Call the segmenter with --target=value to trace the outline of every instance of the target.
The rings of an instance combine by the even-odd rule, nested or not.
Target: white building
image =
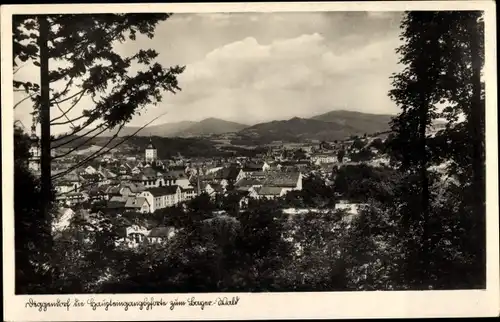
[[[152,162],[156,160],[157,158],[157,151],[156,147],[152,144],[151,137],[149,143],[146,147],[145,152],[145,161],[148,162]]]

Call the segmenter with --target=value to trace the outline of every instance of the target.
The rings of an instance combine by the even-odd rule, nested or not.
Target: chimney
[[[197,193],[199,196],[201,192],[200,183],[200,177],[201,173],[200,172],[200,168],[198,165],[197,172]]]

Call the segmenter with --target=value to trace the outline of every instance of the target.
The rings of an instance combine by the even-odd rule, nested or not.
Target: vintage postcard
[[[4,317],[9,321],[317,319],[391,317],[478,317],[499,315],[499,255],[497,106],[495,5],[493,1],[401,1],[391,2],[21,5],[1,6],[2,94],[2,169]]]

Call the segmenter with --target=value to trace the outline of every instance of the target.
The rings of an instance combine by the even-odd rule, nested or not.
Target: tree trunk
[[[474,220],[475,225],[474,234],[481,239],[476,241],[476,245],[482,245],[477,249],[479,257],[477,260],[478,268],[481,270],[480,275],[485,277],[486,254],[484,246],[486,242],[485,237],[485,218],[486,214],[485,203],[485,156],[484,145],[485,141],[484,122],[484,102],[482,98],[481,73],[482,63],[482,56],[480,43],[482,34],[478,31],[478,23],[477,19],[474,15],[469,21],[469,28],[471,28],[470,38],[470,42],[472,61],[472,92],[470,112],[468,125],[472,148],[471,154],[472,162],[472,184]]]
[[[46,232],[50,237],[51,229],[51,216],[50,211],[52,202],[51,170],[50,128],[50,96],[49,67],[48,44],[49,25],[47,20],[47,16],[39,16],[39,40],[38,38],[40,53],[40,87],[41,91],[40,98],[40,104],[41,144],[41,190],[43,201],[43,209],[42,209],[46,227]]]
[[[428,108],[427,103],[424,102],[420,108],[420,116],[419,133],[420,143],[419,147],[420,157],[420,164],[419,168],[421,185],[421,199],[422,221],[422,237],[421,268],[421,279],[419,282],[425,285],[428,277],[428,253],[429,249],[428,242],[429,237],[428,234],[429,208],[429,201],[430,197],[429,186],[427,171],[428,161],[426,135],[428,112]]]
[[[484,105],[481,98],[481,57],[479,41],[480,34],[477,32],[472,32],[470,40],[471,44],[472,62],[472,98],[469,125],[469,129],[472,143],[472,159],[473,181],[473,190],[475,193],[478,208],[477,211],[482,210],[484,194],[484,172],[485,168],[484,161],[484,133],[483,124]],[[477,29],[477,23],[474,18],[470,25],[476,31]]]

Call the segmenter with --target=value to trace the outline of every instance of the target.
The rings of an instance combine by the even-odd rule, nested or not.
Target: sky
[[[300,117],[308,117],[339,109],[379,114],[396,114],[398,109],[388,96],[391,74],[400,70],[395,50],[399,45],[401,12],[317,12],[313,13],[227,13],[175,14],[157,26],[154,38],[138,37],[136,41],[130,41],[117,45],[116,50],[123,55],[131,55],[140,49],[153,48],[160,54],[157,59],[163,66],[182,65],[187,67],[178,79],[182,90],[176,94],[164,93],[162,104],[148,107],[130,122],[129,126],[141,126],[159,115],[167,113],[152,124],[158,124],[188,120],[197,121],[210,117],[214,117],[250,125],[256,123]],[[15,109],[15,117],[27,127],[31,126],[31,115],[32,107],[28,100]],[[24,66],[14,78],[35,81],[39,72],[35,66]],[[73,110],[70,116],[77,116],[93,102],[84,97],[78,107]],[[69,131],[65,125],[53,129],[53,133]],[[24,97],[15,92],[15,102]],[[55,117],[61,113],[55,108],[51,113]]]

